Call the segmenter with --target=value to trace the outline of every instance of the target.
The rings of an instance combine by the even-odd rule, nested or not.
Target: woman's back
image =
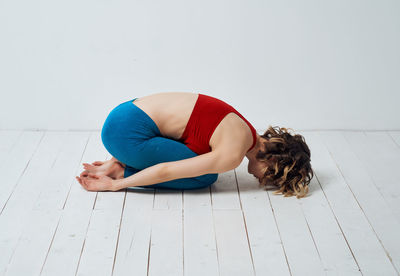
[[[189,119],[192,111],[197,99],[198,95],[197,93],[185,92],[162,92],[141,97],[135,100],[133,103],[141,109],[151,117],[158,127],[163,136],[178,140],[182,135]]]
[[[133,103],[151,117],[158,127],[162,136],[177,140],[181,138],[187,126],[199,95],[198,93],[184,92],[162,92],[141,97],[135,100]],[[228,146],[233,152],[236,151],[245,154],[248,148],[252,146],[255,139],[255,130],[250,128],[246,122],[237,114],[231,112],[224,116],[216,127],[209,139],[209,144],[212,149],[222,146]]]

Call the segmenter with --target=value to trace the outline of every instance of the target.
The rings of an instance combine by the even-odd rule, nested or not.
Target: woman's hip
[[[112,140],[124,139],[128,138],[130,139],[145,140],[160,135],[160,131],[155,123],[145,112],[132,103],[133,99],[120,104],[111,110],[104,122],[101,132],[101,136],[104,142],[112,142]]]

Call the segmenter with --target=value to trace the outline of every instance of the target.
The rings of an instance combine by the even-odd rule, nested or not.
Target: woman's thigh
[[[181,160],[197,156],[197,154],[190,149],[184,144],[178,141],[161,136],[159,129],[152,119],[143,111],[135,105],[130,100],[119,105],[110,112],[103,126],[102,133],[102,140],[105,147],[113,156],[126,165],[124,176],[125,178],[141,170],[159,163]],[[219,174],[205,174],[205,175],[189,178],[183,178],[145,186],[138,187],[155,188],[184,189],[194,189],[209,186],[217,180]]]
[[[134,173],[142,169],[159,163],[181,160],[197,156],[194,152],[185,145],[177,141],[163,137],[155,137],[146,141],[144,146],[141,148],[140,153],[136,155],[128,165],[123,177],[127,177],[130,172]],[[218,174],[207,174],[189,178],[181,178],[146,186],[139,186],[142,187],[153,187],[176,189],[193,189],[202,188],[210,185],[216,181],[218,177]],[[133,167],[133,172],[131,167]]]

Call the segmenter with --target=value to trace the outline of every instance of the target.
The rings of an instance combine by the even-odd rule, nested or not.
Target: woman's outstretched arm
[[[117,179],[113,180],[112,183],[111,191],[117,191],[128,187],[143,186],[155,184],[166,181],[165,168],[165,163],[160,163],[141,170],[125,178]]]
[[[181,178],[187,178],[199,176],[212,173],[220,173],[231,170],[240,165],[241,159],[238,157],[219,152],[212,151],[207,153],[196,156],[191,158],[175,161],[160,163],[144,169],[128,177],[115,180],[107,176],[97,176],[94,174],[88,173],[89,177],[77,179],[87,191],[117,191],[128,187],[143,186],[155,184]]]
[[[241,159],[237,157],[217,152],[210,152],[182,160],[160,163],[142,170],[126,178],[118,179],[113,181],[113,187],[114,191],[129,187],[142,186],[150,185],[168,181],[181,178],[187,178],[199,176],[212,173],[220,173],[231,170],[240,165]]]

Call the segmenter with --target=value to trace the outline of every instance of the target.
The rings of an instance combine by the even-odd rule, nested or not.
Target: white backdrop
[[[0,129],[46,129],[50,130],[83,129],[100,129],[109,111],[123,101],[153,93],[167,91],[187,91],[204,93],[224,100],[236,108],[261,132],[270,124],[291,127],[297,130],[322,129],[400,129],[400,114],[398,110],[400,96],[400,0],[371,1],[317,0],[296,1],[234,0],[204,0],[200,1],[166,0],[145,1],[119,0],[62,1],[58,0],[18,1],[0,0]]]

